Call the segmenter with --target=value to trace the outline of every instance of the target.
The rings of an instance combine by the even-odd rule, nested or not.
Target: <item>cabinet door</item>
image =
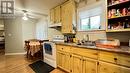
[[[63,56],[64,54],[63,53],[58,51],[57,54],[57,63],[58,67],[62,67],[63,66],[62,61],[64,59]]]
[[[120,69],[121,73],[130,73],[130,68],[124,67],[122,65]]]
[[[72,73],[82,73],[82,57],[77,55],[73,55],[73,59],[72,63],[73,61],[73,66]]]
[[[69,53],[65,53],[65,57],[64,61],[65,59],[64,65],[64,69],[68,72],[72,71],[71,70],[70,67],[71,69],[70,65],[71,67],[70,62],[71,64],[71,57]]]
[[[55,12],[54,11],[56,10],[52,9],[50,11],[50,20],[51,24],[55,23]]]
[[[63,68],[65,68],[65,57],[66,57],[64,52],[58,51],[57,54],[57,63],[58,67]]]
[[[58,67],[59,67],[68,72],[70,72],[70,67],[71,69],[70,65],[71,67],[70,63],[71,61],[71,57],[69,53],[58,51],[57,54],[57,63]]]
[[[122,73],[120,71],[120,67],[116,65],[108,63],[103,62],[99,62],[99,73]]]
[[[130,73],[130,68],[125,67],[116,65],[114,64],[102,62],[99,62],[99,68],[98,66],[99,70],[98,69],[99,72],[97,73]]]
[[[97,61],[93,59],[85,58],[83,60],[83,73],[97,73]]]
[[[72,28],[73,30],[72,25],[72,23],[73,19],[72,21],[73,17],[73,11],[74,13],[73,9],[74,5],[73,7],[73,2],[71,1],[68,2],[62,5],[62,33],[72,33]]]
[[[66,28],[67,30],[66,25],[67,24],[66,19],[67,18],[66,15],[67,15],[66,11],[67,7],[66,9],[66,4],[63,4],[61,8],[62,8],[62,33],[66,33]]]
[[[61,21],[61,6],[57,6],[55,9],[55,23],[60,23]]]

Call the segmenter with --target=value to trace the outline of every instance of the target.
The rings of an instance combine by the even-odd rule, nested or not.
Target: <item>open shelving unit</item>
[[[130,31],[130,0],[122,0],[122,3],[121,0],[107,0],[107,19],[106,32],[121,32]]]

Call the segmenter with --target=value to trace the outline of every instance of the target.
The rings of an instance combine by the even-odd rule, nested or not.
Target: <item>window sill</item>
[[[76,32],[94,32],[101,31],[105,31],[106,33],[106,30],[104,29],[96,29],[94,30],[79,30]]]

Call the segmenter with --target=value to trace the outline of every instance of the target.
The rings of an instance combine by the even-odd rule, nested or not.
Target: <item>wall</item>
[[[8,53],[21,53],[25,52],[24,47],[24,40],[32,38],[30,39],[33,39],[35,38],[35,26],[36,22],[35,24],[36,21],[35,20],[31,20],[25,21],[20,18],[22,17],[17,17],[13,19],[6,19],[5,22],[5,52]]]
[[[15,53],[24,52],[23,46],[22,33],[22,22],[20,18],[15,18],[13,19],[9,19],[5,20],[5,52],[8,53]]]

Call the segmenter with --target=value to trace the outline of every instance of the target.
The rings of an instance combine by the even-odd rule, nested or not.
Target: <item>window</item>
[[[78,9],[78,14],[79,18],[78,23],[78,31],[82,31],[97,30],[103,30],[104,27],[103,23],[104,25],[103,21],[104,23],[103,15],[104,17],[103,13],[102,8],[101,6],[96,6],[92,7],[90,6],[86,6],[86,7]]]
[[[82,18],[80,21],[80,30],[93,30],[100,29],[101,24],[100,21],[100,15],[96,15],[98,16],[86,17],[88,18]]]
[[[90,28],[89,23],[89,18],[83,18],[85,19],[81,19],[81,29],[84,30],[85,30]]]

